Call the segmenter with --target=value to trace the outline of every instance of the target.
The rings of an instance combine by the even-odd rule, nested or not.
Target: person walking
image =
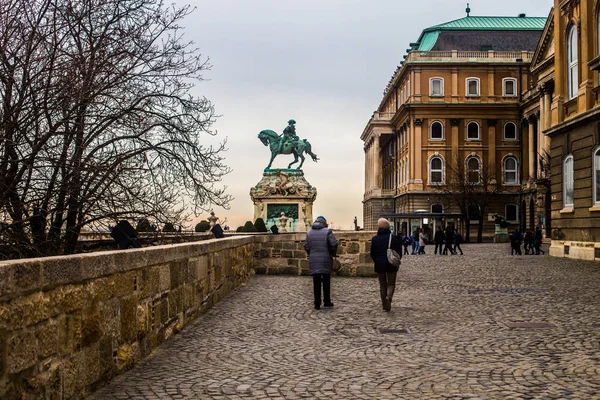
[[[545,253],[546,252],[541,249],[542,239],[542,232],[539,226],[536,229],[534,237],[534,241],[535,253],[536,255],[540,255],[540,251],[544,255]]]
[[[404,246],[404,251],[403,255],[409,255],[408,248],[408,247],[411,243],[410,240],[410,236],[409,236],[405,233],[403,233],[402,242],[403,248]]]
[[[411,255],[416,255],[419,247],[418,243],[419,239],[418,230],[420,228],[415,228],[411,236],[412,242],[411,240],[412,246],[412,251]]]
[[[444,234],[446,239],[446,244],[443,253],[444,255],[448,255],[448,251],[453,255],[457,254],[456,253],[454,249],[453,251],[453,246],[454,239],[453,234],[454,236],[454,229],[451,225],[447,226],[446,230]]]
[[[454,231],[453,238],[454,247],[453,250],[454,254],[457,254],[457,249],[459,250],[461,255],[465,255],[464,254],[460,246],[460,245],[463,241],[462,235],[461,235],[459,231],[455,229]]]
[[[514,255],[515,252],[518,255],[522,255],[521,249],[520,247],[522,240],[522,235],[520,231],[519,231],[517,227],[512,234],[510,239],[511,243],[511,255]]]
[[[419,228],[419,248],[418,252],[419,256],[421,254],[425,255],[425,248],[426,240],[426,236],[423,229],[421,228]]]
[[[387,256],[387,252],[388,248],[395,250],[401,257],[402,253],[402,248],[400,243],[390,230],[390,225],[388,219],[380,218],[378,221],[378,228],[377,235],[372,238],[370,254],[374,262],[374,269],[378,276],[380,290],[380,294],[383,310],[390,311],[392,299],[394,294],[396,278],[399,267],[389,263]]]
[[[440,226],[438,226],[436,230],[436,232],[434,236],[434,242],[435,246],[434,255],[438,255],[438,248],[439,250],[439,255],[442,255],[442,251],[444,243],[446,239],[445,235]]]
[[[314,302],[314,308],[318,310],[321,308],[321,288],[323,289],[324,307],[333,307],[334,305],[331,300],[330,282],[331,274],[333,267],[333,257],[337,251],[338,242],[330,228],[329,230],[325,217],[319,216],[313,224],[311,229],[307,233],[304,247],[309,256],[309,265],[310,273],[313,278]]]

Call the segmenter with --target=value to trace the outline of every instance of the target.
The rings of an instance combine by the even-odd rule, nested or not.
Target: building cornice
[[[549,128],[543,131],[543,133],[551,138],[560,134],[575,127],[589,122],[593,119],[600,121],[600,106],[582,113],[574,117],[564,121]]]

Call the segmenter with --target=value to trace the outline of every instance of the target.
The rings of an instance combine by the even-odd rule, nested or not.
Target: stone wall
[[[257,239],[253,237],[238,237],[225,239],[121,251],[102,252],[70,256],[0,262],[0,399],[74,399],[81,398],[115,375],[129,368],[234,289],[246,282],[253,272]]]
[[[84,397],[113,377],[131,367],[237,287],[244,284],[253,273],[308,275],[308,259],[303,247],[306,232],[275,235],[269,234],[239,236],[188,243],[136,249],[0,262],[0,399],[78,399]],[[334,269],[339,276],[373,276],[373,267],[369,254],[372,232],[335,232],[340,243]]]
[[[308,258],[304,248],[305,233],[298,233],[294,234],[276,235],[267,236],[256,251],[255,257],[259,260],[255,269],[257,274],[277,275],[281,274],[300,275],[309,275],[309,269]],[[376,232],[365,231],[355,232],[351,231],[334,232],[339,242],[337,257],[334,261],[334,275],[347,276],[375,276],[372,260],[369,253],[371,239]]]

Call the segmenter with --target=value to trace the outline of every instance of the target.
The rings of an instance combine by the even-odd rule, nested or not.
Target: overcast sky
[[[198,8],[184,22],[186,39],[194,41],[213,66],[204,76],[208,80],[197,85],[193,93],[205,96],[212,101],[220,117],[215,125],[219,136],[228,139],[227,163],[234,171],[223,180],[230,194],[235,197],[230,210],[215,208],[216,215],[227,220],[232,229],[253,218],[253,206],[249,194],[250,187],[259,181],[271,153],[256,137],[261,130],[270,129],[281,133],[291,117],[297,121],[296,130],[299,137],[308,139],[321,160],[316,164],[308,158],[304,166],[305,177],[318,191],[313,216],[324,215],[335,228],[352,229],[354,216],[362,223],[362,204],[364,185],[364,156],[360,135],[381,99],[383,90],[410,43],[416,41],[423,28],[464,17],[467,2],[448,0],[393,1],[389,0],[177,0],[179,4],[192,4]],[[505,0],[501,1],[470,1],[471,15],[517,16],[520,12],[532,16],[548,16],[553,0]],[[293,156],[278,156],[273,167],[283,167],[293,160]]]

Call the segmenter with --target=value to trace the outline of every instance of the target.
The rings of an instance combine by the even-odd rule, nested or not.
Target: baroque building
[[[543,131],[550,141],[550,168],[552,227],[551,255],[600,260],[600,84],[599,80],[600,62],[600,0],[556,0],[539,47],[539,52],[545,54],[539,68],[532,70],[544,93],[544,100],[540,102],[540,119],[544,121]]]
[[[530,67],[543,31],[547,26],[545,17],[528,17],[523,14],[513,17],[487,17],[471,16],[468,7],[466,17],[425,29],[407,51],[403,62],[398,66],[384,92],[382,100],[361,134],[365,152],[365,190],[363,203],[364,229],[375,229],[377,219],[382,216],[393,220],[396,231],[410,232],[419,225],[430,229],[452,223],[468,235],[477,229],[482,236],[493,236],[495,219],[500,216],[516,228],[534,215],[533,223],[545,224],[544,199],[541,206],[525,207],[527,196],[539,204],[535,182],[529,182],[538,163],[536,149],[548,147],[539,127],[539,90],[527,98],[533,118],[525,125],[522,112],[523,92],[529,92],[533,82]]]

